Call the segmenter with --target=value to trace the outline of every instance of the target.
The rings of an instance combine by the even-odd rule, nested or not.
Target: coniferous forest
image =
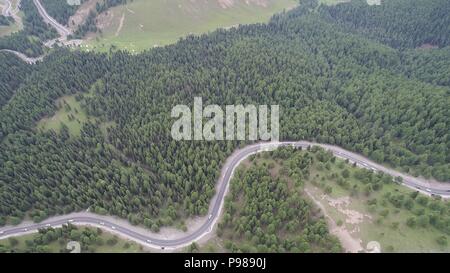
[[[67,1],[55,0],[41,0],[42,4],[49,15],[63,25],[69,25],[69,20],[71,16],[75,14],[78,8],[78,5],[70,5]],[[84,4],[85,0],[80,0],[80,4]]]
[[[170,116],[172,107],[179,104],[192,105],[194,96],[203,97],[203,103],[225,105],[235,104],[280,105],[280,131],[282,140],[309,140],[336,145],[362,154],[376,161],[409,173],[443,181],[450,181],[450,43],[449,18],[450,2],[446,0],[390,0],[380,6],[368,6],[360,0],[328,7],[318,6],[316,1],[303,1],[298,8],[273,17],[269,23],[244,26],[186,38],[173,45],[152,49],[136,56],[125,52],[93,53],[56,49],[37,65],[28,66],[9,54],[1,54],[0,104],[0,225],[19,222],[27,215],[38,222],[52,215],[90,209],[95,213],[116,215],[155,230],[189,216],[206,214],[223,161],[243,142],[174,141],[169,134],[174,121]],[[74,135],[65,124],[58,130],[44,130],[36,125],[42,118],[51,118],[59,108],[55,101],[66,95],[74,95],[90,119],[82,122],[81,133]],[[42,30],[33,35],[51,36],[54,32]],[[266,177],[265,171],[254,169],[254,176]],[[23,49],[35,53],[40,50]]]

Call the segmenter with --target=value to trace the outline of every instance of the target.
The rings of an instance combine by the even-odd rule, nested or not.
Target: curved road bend
[[[13,9],[12,14],[16,15],[19,11],[21,2],[21,0],[18,0],[16,4],[16,7]]]
[[[204,223],[200,225],[197,229],[176,239],[167,239],[155,238],[155,234],[140,228],[134,227],[128,224],[120,224],[114,217],[108,216],[100,216],[89,212],[75,213],[70,215],[53,217],[39,224],[24,224],[14,227],[5,227],[0,230],[0,237],[5,237],[19,236],[28,233],[35,232],[39,229],[49,227],[57,227],[67,223],[71,223],[79,225],[91,225],[101,227],[151,248],[176,249],[184,247],[200,239],[212,231],[223,209],[224,199],[228,189],[230,181],[237,166],[250,155],[265,151],[273,150],[282,146],[293,146],[299,148],[306,148],[309,146],[320,146],[330,151],[337,157],[355,162],[358,166],[376,171],[384,172],[393,176],[401,176],[403,179],[403,185],[420,191],[427,194],[433,194],[448,198],[450,197],[450,184],[440,183],[430,183],[423,179],[409,176],[390,169],[375,163],[367,159],[362,156],[348,151],[336,146],[302,141],[298,142],[266,143],[251,145],[237,151],[227,159],[216,187],[216,193],[211,202],[209,213]]]
[[[65,40],[69,34],[71,34],[70,30],[57,22],[54,18],[50,17],[42,5],[39,0],[33,0],[33,1],[44,21],[54,27],[58,32],[61,37],[59,38]],[[1,49],[0,51],[10,52],[14,54],[25,62],[31,64],[33,64],[43,59],[44,55],[40,56],[41,57],[33,58],[29,57],[22,53],[17,51],[6,49]],[[3,14],[11,14],[10,9],[11,11],[12,5],[9,0],[5,0],[7,4],[3,10]]]
[[[18,0],[14,9],[10,0],[3,0],[4,2],[2,13],[2,15],[6,16],[7,17],[13,17],[14,21],[15,19],[15,24],[17,24],[22,25],[22,21],[20,16],[16,15],[19,11],[20,3],[22,1]]]
[[[48,14],[45,9],[42,5],[39,0],[33,0],[34,3],[38,10],[39,14],[43,17],[44,21],[53,26],[58,32],[63,39],[70,34],[71,34],[70,30],[64,26],[58,23],[55,19],[48,15]]]
[[[3,2],[4,7],[3,5],[2,15],[6,17],[10,16],[11,14],[10,15],[11,11],[10,13],[12,7],[12,3],[8,0],[3,0],[4,4]]]
[[[24,54],[23,53],[12,50],[6,49],[0,49],[0,52],[6,52],[11,53],[15,55],[21,59],[25,62],[30,64],[34,64],[38,61],[41,61],[44,57],[44,55],[41,56],[36,58],[29,57]]]

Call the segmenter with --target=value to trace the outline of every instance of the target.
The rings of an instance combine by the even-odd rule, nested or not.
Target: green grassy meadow
[[[162,46],[174,43],[181,38],[191,34],[198,34],[207,33],[218,28],[226,28],[243,24],[259,23],[267,22],[273,14],[296,7],[298,0],[256,0],[252,1],[236,0],[232,1],[220,0],[211,1],[195,0],[188,1],[180,0],[134,0],[126,5],[112,8],[105,14],[99,16],[99,24],[105,24],[102,33],[91,39],[87,43],[88,48],[103,51],[107,50],[112,46],[137,52],[157,46]],[[226,2],[233,2],[233,5],[226,7],[220,5]]]
[[[15,23],[8,26],[0,26],[0,37],[6,36],[18,31],[22,29],[23,28],[22,23],[23,22],[15,22]],[[20,0],[11,0],[12,6],[14,10],[17,5],[17,2]],[[21,18],[23,18],[23,12],[19,11],[17,15]],[[0,0],[0,2],[2,5],[4,1]]]
[[[38,122],[37,127],[38,129],[47,130],[54,130],[55,132],[59,132],[62,124],[65,124],[68,128],[71,135],[77,136],[80,134],[83,123],[92,118],[88,117],[84,111],[81,107],[80,102],[76,101],[75,96],[65,96],[55,101],[58,109],[54,115],[50,117],[47,117]]]
[[[411,209],[396,206],[388,200],[390,195],[402,196],[406,198],[414,194],[413,190],[395,183],[383,184],[381,189],[372,191],[367,194],[364,190],[364,184],[355,177],[355,172],[359,169],[337,159],[335,164],[329,164],[330,170],[318,170],[315,162],[310,181],[306,181],[305,186],[326,209],[329,216],[336,222],[341,222],[347,230],[351,231],[352,236],[362,241],[362,246],[366,247],[368,242],[375,241],[380,243],[382,252],[450,252],[450,246],[437,244],[437,238],[443,236],[449,240],[450,236],[428,224],[423,226],[417,225],[411,227],[406,224],[407,220],[412,217],[417,219],[424,215],[431,215],[435,212],[430,208],[432,203],[439,204],[449,210],[450,202],[438,200],[419,194],[416,198]],[[350,176],[345,179],[349,186],[344,188],[338,184],[336,178],[345,169],[349,170]],[[351,215],[356,213],[364,216],[359,223],[352,223]],[[332,203],[347,198],[348,204],[342,203],[338,206],[333,206]],[[423,205],[418,202],[419,199],[427,200],[427,205]],[[359,190],[355,193],[349,190],[355,187]],[[326,193],[325,187],[330,187]]]
[[[319,161],[317,154],[310,169],[310,176],[302,181],[303,186],[326,211],[321,211],[332,219],[341,228],[345,230],[356,240],[361,242],[361,246],[366,249],[368,243],[374,241],[380,244],[382,252],[450,252],[450,245],[438,244],[438,238],[444,238],[449,243],[450,235],[437,228],[431,224],[433,215],[441,219],[448,218],[450,211],[450,202],[425,196],[392,181],[379,183],[377,189],[366,190],[368,184],[362,181],[358,175],[362,169],[337,158],[324,163]],[[267,153],[256,155],[251,164],[247,159],[239,167],[242,171],[252,164],[264,165],[268,167],[273,177],[282,177],[290,183],[290,179],[280,174],[280,170],[289,166],[288,160],[275,160]],[[201,247],[201,251],[212,252],[223,252],[223,241],[218,238],[206,245]],[[414,227],[407,224],[409,218],[417,219]],[[425,216],[431,219],[425,223],[421,223],[419,219]],[[394,195],[396,200],[403,200],[396,206],[392,201]],[[405,204],[407,200],[411,201],[409,207]],[[233,231],[224,230],[225,235],[228,231],[231,235]],[[308,195],[302,193],[305,197],[310,199]],[[241,207],[241,204],[236,204],[236,207]],[[347,172],[344,178],[343,171]],[[368,177],[367,173],[362,177]],[[443,211],[442,215],[437,211]]]

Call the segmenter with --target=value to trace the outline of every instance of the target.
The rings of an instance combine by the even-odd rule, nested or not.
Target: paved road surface
[[[29,57],[24,54],[20,52],[15,51],[7,49],[0,49],[0,52],[8,52],[14,54],[25,62],[30,64],[34,64],[38,61],[40,61],[42,60],[44,56],[42,56],[35,58]]]
[[[291,145],[300,148],[305,148],[312,145],[320,146],[332,152],[336,156],[356,163],[361,167],[386,173],[395,177],[402,177],[403,181],[403,185],[420,191],[424,193],[438,195],[446,198],[450,198],[450,184],[439,183],[409,176],[375,163],[360,155],[345,150],[335,146],[300,141],[300,142],[269,143],[252,145],[238,151],[229,158],[225,164],[220,178],[217,184],[216,194],[212,199],[208,216],[206,221],[200,227],[184,236],[179,238],[166,240],[153,238],[151,232],[147,231],[139,231],[131,226],[118,224],[116,220],[112,217],[101,216],[90,213],[79,213],[67,216],[53,217],[39,224],[23,224],[16,227],[7,227],[0,229],[0,237],[4,237],[19,236],[26,233],[35,232],[39,229],[52,226],[60,226],[69,222],[73,222],[75,224],[84,225],[88,224],[103,227],[142,244],[153,247],[164,248],[178,248],[186,246],[193,242],[198,240],[212,231],[215,224],[218,220],[222,210],[225,196],[228,190],[229,183],[235,169],[241,161],[253,154],[263,151],[274,149],[280,146],[286,146]],[[48,15],[39,0],[33,0],[39,12],[46,22],[52,25],[60,34],[62,38],[66,38],[71,32]],[[8,50],[1,50],[15,54],[23,60],[29,63],[34,63],[43,58],[30,58],[19,52]],[[11,4],[8,0],[9,6],[2,11],[10,14]]]
[[[43,20],[55,28],[58,32],[60,36],[59,40],[66,40],[68,35],[71,34],[70,30],[64,26],[60,24],[53,18],[49,16],[39,0],[33,0],[34,3],[40,15],[42,16]],[[33,64],[43,59],[44,55],[36,58],[31,58],[20,52],[12,50],[6,49],[2,49],[0,51],[4,51],[9,52],[14,54],[24,61],[30,64]],[[11,14],[10,9],[11,11],[12,5],[9,0],[6,0],[7,6],[3,10],[3,14],[7,13]],[[20,4],[20,0],[17,7],[17,10]]]
[[[35,232],[39,229],[51,226],[56,227],[69,222],[80,225],[92,225],[102,227],[120,235],[144,245],[155,248],[176,249],[184,247],[200,239],[212,231],[222,211],[225,196],[228,190],[229,183],[231,179],[235,169],[241,161],[253,154],[274,149],[281,146],[294,146],[298,148],[306,148],[312,145],[320,146],[330,151],[336,156],[356,163],[361,167],[387,173],[394,176],[401,176],[403,179],[403,185],[412,188],[417,189],[426,194],[433,194],[448,198],[450,197],[450,184],[430,182],[424,179],[416,178],[395,171],[375,163],[360,155],[345,150],[339,147],[302,141],[296,142],[268,143],[251,145],[237,151],[231,156],[227,160],[222,170],[221,176],[216,186],[216,193],[211,202],[210,209],[205,221],[201,226],[194,230],[185,234],[179,238],[171,239],[164,239],[158,238],[149,231],[145,231],[127,224],[121,224],[114,217],[106,216],[100,216],[89,212],[78,213],[66,216],[61,216],[53,217],[39,224],[24,224],[14,227],[5,227],[0,230],[0,237],[5,237],[18,236],[28,233]]]
[[[23,25],[22,24],[22,20],[20,16],[18,16],[18,14],[21,0],[17,1],[16,5],[13,10],[13,8],[12,4],[10,0],[3,0],[4,4],[3,5],[2,15],[7,16],[7,17],[10,16],[15,20],[15,24]]]
[[[44,21],[53,26],[58,32],[61,36],[63,38],[67,37],[70,33],[71,33],[69,29],[62,25],[58,23],[55,19],[48,15],[48,14],[45,9],[42,5],[39,0],[33,0],[34,3],[38,10],[39,14],[43,17]]]
[[[2,15],[8,17],[12,14],[11,13],[12,3],[8,0],[3,0],[4,4],[3,2],[3,6]]]

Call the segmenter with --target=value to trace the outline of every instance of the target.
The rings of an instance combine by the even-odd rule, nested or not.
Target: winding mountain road
[[[204,223],[197,228],[187,232],[178,238],[172,239],[163,239],[151,232],[131,225],[110,216],[102,216],[87,212],[78,213],[62,216],[52,217],[41,223],[24,223],[14,227],[4,227],[0,229],[0,239],[9,237],[20,236],[24,234],[36,232],[40,229],[48,227],[58,227],[64,224],[71,223],[78,225],[91,225],[103,228],[149,247],[156,248],[178,249],[186,246],[212,232],[223,210],[224,199],[228,190],[229,184],[235,170],[239,163],[251,155],[261,152],[275,149],[282,146],[293,146],[299,148],[306,148],[310,146],[319,146],[332,152],[335,156],[355,163],[360,167],[402,178],[402,185],[419,191],[426,194],[431,194],[450,199],[450,184],[440,183],[410,176],[376,163],[362,156],[343,149],[339,147],[330,145],[300,141],[298,142],[288,142],[266,143],[251,145],[237,151],[229,157],[224,166],[219,180],[216,186],[216,195],[212,198],[209,212]],[[55,28],[64,40],[71,33],[69,29],[61,25],[53,18],[49,16],[39,0],[33,1],[44,20]],[[4,49],[3,51],[12,53],[28,63],[35,63],[44,57],[31,58],[20,52]],[[12,5],[9,0],[5,0],[6,5],[3,9],[3,15],[10,16]]]
[[[53,18],[49,16],[45,9],[39,0],[33,0],[34,3],[37,8],[39,13],[44,20],[44,21],[52,26],[57,30],[61,37],[63,39],[67,38],[67,36],[71,34],[71,31],[67,28],[59,23]]]
[[[215,196],[212,198],[208,215],[205,221],[200,226],[185,233],[178,238],[164,239],[147,230],[125,223],[112,216],[102,216],[87,212],[76,213],[64,216],[59,216],[53,217],[41,223],[24,223],[18,226],[12,227],[5,227],[0,230],[0,238],[4,238],[16,236],[39,231],[38,229],[49,227],[57,227],[68,223],[72,223],[78,225],[88,225],[100,227],[151,248],[173,249],[178,249],[189,245],[193,242],[197,241],[212,232],[222,212],[225,198],[229,185],[231,179],[235,170],[240,163],[251,155],[262,152],[276,149],[283,146],[291,146],[304,149],[310,146],[319,146],[330,151],[337,157],[348,160],[363,168],[386,173],[394,177],[402,177],[403,180],[402,185],[423,192],[421,193],[438,195],[444,198],[450,198],[450,184],[434,182],[419,178],[412,177],[401,173],[378,164],[362,156],[335,146],[304,141],[297,142],[285,142],[263,143],[250,145],[233,153],[226,161],[217,184]]]
[[[56,29],[60,36],[58,39],[62,41],[67,40],[67,36],[71,34],[70,30],[64,26],[58,23],[55,19],[48,15],[45,9],[39,0],[32,0],[38,10],[39,13],[45,22],[49,24]],[[28,64],[33,64],[43,59],[45,55],[40,56],[36,58],[31,58],[20,52],[12,50],[6,49],[1,49],[0,51],[12,53],[14,54],[25,62],[30,63]],[[16,9],[17,11],[11,12],[12,6],[11,2],[8,0],[3,0],[6,1],[6,5],[3,9],[2,13],[6,16],[13,16],[16,20],[21,18],[17,18],[15,12],[17,12],[20,4],[20,0],[18,3]],[[50,40],[43,44],[54,44],[54,40]]]
[[[34,64],[38,61],[40,61],[42,60],[44,56],[37,57],[35,58],[29,57],[22,53],[17,51],[6,49],[0,49],[0,52],[6,52],[11,53],[15,55],[21,59],[25,62],[29,64]]]
[[[8,17],[12,14],[11,13],[12,3],[8,0],[2,0],[5,2],[3,7],[2,14],[3,16]]]
[[[9,0],[3,0],[4,2],[3,6],[2,15],[6,16],[7,17],[11,16],[15,20],[15,24],[18,24],[20,27],[21,29],[22,25],[22,18],[18,15],[19,9],[21,2],[21,0],[19,0],[15,3],[16,5],[14,8],[13,5],[11,1]]]

